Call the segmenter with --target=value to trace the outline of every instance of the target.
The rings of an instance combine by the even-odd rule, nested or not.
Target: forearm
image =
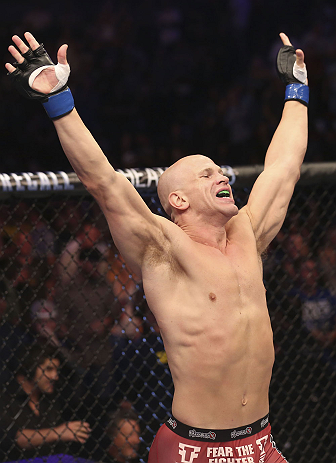
[[[59,119],[54,121],[54,124],[62,147],[69,161],[79,178],[89,191],[97,189],[98,186],[102,186],[105,181],[113,175],[114,171],[98,144],[77,113],[75,108],[71,113]]]
[[[27,449],[40,446],[44,444],[52,443],[59,440],[60,436],[54,428],[48,428],[44,429],[24,429],[17,432],[16,437],[16,441],[19,446],[24,449]]]
[[[276,164],[277,167],[285,169],[286,175],[292,173],[297,173],[301,167],[307,147],[308,133],[308,120],[307,107],[299,102],[293,101],[289,101],[285,103],[281,120],[267,151],[265,161],[265,169]]]

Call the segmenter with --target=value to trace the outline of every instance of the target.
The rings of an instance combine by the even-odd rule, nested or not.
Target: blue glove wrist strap
[[[285,97],[285,101],[292,100],[293,100],[299,101],[306,106],[308,106],[309,100],[309,88],[307,85],[298,83],[293,83],[286,86]]]
[[[48,96],[48,100],[42,103],[48,115],[52,119],[57,118],[65,115],[69,113],[74,107],[74,100],[71,92],[69,88],[67,88],[60,92],[53,95]]]

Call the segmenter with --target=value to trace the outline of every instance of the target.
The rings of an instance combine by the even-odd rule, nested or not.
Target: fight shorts
[[[254,423],[237,428],[220,430],[214,429],[200,429],[183,424],[173,417],[161,426],[153,442],[149,455],[148,463],[281,463],[288,462],[277,448],[271,434],[271,428],[268,415]]]

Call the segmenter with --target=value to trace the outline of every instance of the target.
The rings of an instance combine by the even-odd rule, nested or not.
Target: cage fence
[[[141,282],[128,268],[112,241],[105,218],[94,200],[86,191],[74,173],[38,172],[40,173],[0,174],[0,276],[0,380],[1,394],[0,445],[1,461],[16,461],[55,455],[71,455],[79,461],[129,461],[146,461],[151,443],[159,427],[170,415],[173,385],[163,344],[157,324],[147,305]],[[295,190],[283,227],[263,257],[265,286],[274,335],[276,358],[270,392],[270,415],[273,433],[278,446],[290,462],[336,462],[334,430],[336,423],[335,390],[336,346],[336,163],[303,164],[300,180]],[[59,425],[73,426],[77,422],[90,425],[91,432],[83,442],[55,439],[45,447],[43,443],[47,438],[37,431],[41,440],[38,446],[20,445],[14,435],[18,429],[55,428],[58,433],[67,432]],[[157,181],[164,168],[150,169],[128,169],[121,172],[132,182],[154,213],[163,214],[156,193]],[[238,207],[245,206],[253,181],[262,170],[261,166],[231,168],[224,166],[230,179]],[[38,370],[47,381],[45,399],[37,413],[27,412],[27,401],[18,388],[18,380],[23,377],[38,382]]]

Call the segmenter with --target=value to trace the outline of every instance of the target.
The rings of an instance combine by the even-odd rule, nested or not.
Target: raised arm
[[[15,67],[7,62],[5,66],[19,91],[27,97],[41,100],[48,114],[52,118],[64,151],[77,175],[90,193],[95,197],[106,217],[115,243],[129,265],[140,276],[142,263],[148,247],[163,240],[163,234],[159,225],[163,223],[151,212],[130,182],[121,174],[114,170],[89,131],[84,124],[76,111],[71,93],[66,84],[70,70],[67,61],[67,45],[62,45],[58,52],[58,66],[54,65],[45,51],[30,33],[24,33],[29,47],[17,35],[12,38],[16,47],[10,46],[9,51],[16,60]],[[47,66],[40,71],[43,64]]]
[[[271,142],[266,154],[264,169],[253,186],[245,211],[249,215],[256,238],[258,251],[263,252],[276,235],[282,226],[295,185],[300,176],[300,170],[307,147],[308,129],[307,113],[308,95],[308,90],[305,72],[304,55],[302,50],[294,50],[287,36],[283,32],[280,36],[284,45],[278,56],[278,70],[283,81],[287,84],[286,91],[286,99],[281,120]],[[296,54],[296,78],[292,73]]]
[[[148,208],[132,184],[121,174],[115,171],[74,109],[71,113],[59,119],[54,122],[56,129],[64,151],[78,176],[87,189],[95,198],[99,204],[108,222],[114,242],[130,267],[140,276],[142,264],[148,246],[154,245],[163,239],[159,220]]]

